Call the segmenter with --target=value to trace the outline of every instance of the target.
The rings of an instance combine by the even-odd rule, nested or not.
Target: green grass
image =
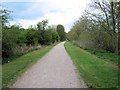
[[[12,61],[13,60],[14,60],[24,55],[25,54],[29,53],[33,51],[38,50],[36,48],[29,51],[25,52],[19,52],[12,56],[8,58],[6,58],[2,60],[2,64],[4,64]]]
[[[118,64],[118,58],[120,58],[120,56],[116,54],[103,50],[95,50],[87,48],[82,47],[76,43],[72,43],[71,41],[72,44],[83,49],[92,54],[102,59],[113,62],[113,63]]]
[[[118,68],[114,67],[109,64],[106,63],[102,60],[101,60],[98,58],[92,55],[88,54],[87,54],[79,49],[75,47],[68,42],[66,42],[65,45],[64,44],[66,50],[70,56],[79,72],[81,77],[82,77],[86,84],[89,88],[109,88],[116,87],[114,88],[118,87]]]
[[[32,65],[43,56],[53,48],[51,47],[53,47],[57,44],[59,44],[57,43],[55,44],[54,44],[50,46],[45,47],[39,50],[36,50],[28,53],[18,58],[17,58],[14,60],[8,63],[3,64],[2,67],[2,87],[5,88],[10,87],[7,85],[13,84],[11,83],[15,83],[14,82],[18,76],[19,76]]]

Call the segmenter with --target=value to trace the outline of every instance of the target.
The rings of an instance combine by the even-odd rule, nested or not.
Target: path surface
[[[76,72],[76,70],[72,62],[72,61],[68,55],[64,47],[64,43],[66,42],[62,42],[51,49],[50,52],[49,52],[44,56],[35,64],[25,72],[22,76],[18,78],[16,82],[13,84],[12,88],[82,88],[86,87],[83,81],[78,76]]]

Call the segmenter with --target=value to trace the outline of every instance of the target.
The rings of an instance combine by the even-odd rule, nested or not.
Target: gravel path
[[[35,64],[25,72],[22,76],[18,78],[16,82],[13,84],[12,88],[82,88],[86,87],[86,86],[83,81],[80,77],[78,77],[76,70],[72,62],[72,61],[68,55],[64,47],[64,43],[66,42],[63,42],[59,44],[52,48],[53,49],[49,51],[51,52],[49,52],[44,56]]]

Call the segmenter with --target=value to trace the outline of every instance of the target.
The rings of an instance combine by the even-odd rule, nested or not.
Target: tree
[[[52,34],[50,30],[46,30],[44,33],[44,44],[46,45],[50,45],[52,42]]]
[[[48,23],[48,20],[42,20],[42,22],[38,22],[37,25],[38,30],[41,30],[45,31],[45,29]]]
[[[32,27],[34,26],[30,25],[28,29],[21,28],[21,26],[20,25],[16,25],[8,26],[9,21],[10,17],[10,11],[3,9],[5,10],[0,10],[0,12],[2,12],[1,16],[0,14],[0,19],[2,23],[1,25],[2,29],[2,39],[0,37],[0,40],[2,40],[2,52],[3,59],[8,58],[14,55],[19,53],[20,52],[18,48],[19,47],[21,47],[25,45],[29,46],[33,45],[32,46],[40,44],[43,45],[48,45],[52,43],[56,42],[58,34],[55,29],[57,28],[53,26],[52,27],[51,25],[49,29],[47,29],[48,20],[43,20],[40,22],[38,22],[37,26]],[[3,63],[5,62],[7,61],[3,61]]]
[[[57,31],[60,38],[60,41],[64,41],[66,38],[65,34],[64,27],[63,25],[57,25]]]
[[[103,27],[104,31],[110,35],[111,39],[112,46],[113,50],[114,53],[118,53],[118,39],[117,41],[118,35],[119,26],[120,18],[119,20],[120,12],[120,1],[118,2],[111,2],[107,0],[101,1],[100,0],[96,1],[94,0],[91,5],[91,9],[92,8],[95,10],[99,10],[99,12],[97,13],[89,13],[90,16],[91,14],[91,20],[94,21],[94,22],[99,24]]]
[[[57,36],[58,36],[57,32],[52,30],[51,32],[52,34],[52,43],[56,43],[54,42],[57,41]]]
[[[12,25],[14,26],[12,26],[9,28],[3,30],[2,33],[2,49],[3,59],[6,58],[7,58],[13,55],[18,52],[17,48],[18,46],[22,46],[24,44],[25,40],[25,35],[24,30],[19,28],[19,27]]]
[[[25,35],[26,37],[26,41],[24,42],[28,45],[35,45],[35,40],[34,42],[35,38],[34,40],[35,36],[35,32],[37,32],[33,29],[29,29],[25,30],[27,31]]]
[[[2,28],[5,28],[7,23],[9,23],[9,19],[11,19],[10,13],[11,13],[13,12],[6,9],[2,9],[1,11],[0,9],[0,14],[1,12],[0,17],[0,21],[2,24]]]
[[[101,1],[102,0],[95,1],[97,0],[93,0],[93,1],[90,5],[89,9],[91,10],[89,11],[87,10],[81,17],[78,21],[75,22],[75,23],[68,34],[67,35],[68,39],[73,41],[74,40],[80,44],[82,46],[90,48],[99,49],[103,49],[108,51],[113,52],[117,54],[118,52],[118,32],[120,27],[119,23],[120,21],[119,16],[120,18],[120,2],[111,2],[107,0]]]

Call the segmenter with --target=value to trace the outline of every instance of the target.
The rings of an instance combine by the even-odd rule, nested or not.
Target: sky
[[[70,29],[75,21],[82,15],[84,11],[87,7],[90,0],[3,0],[2,3],[3,7],[5,7],[14,12],[10,14],[12,16],[13,20],[11,21],[10,22],[11,25],[20,23],[19,24],[24,28],[28,28],[31,25],[35,25],[40,21],[47,19],[48,19],[48,25],[56,25],[60,24],[64,26],[65,27],[65,31],[68,32],[70,31]]]

